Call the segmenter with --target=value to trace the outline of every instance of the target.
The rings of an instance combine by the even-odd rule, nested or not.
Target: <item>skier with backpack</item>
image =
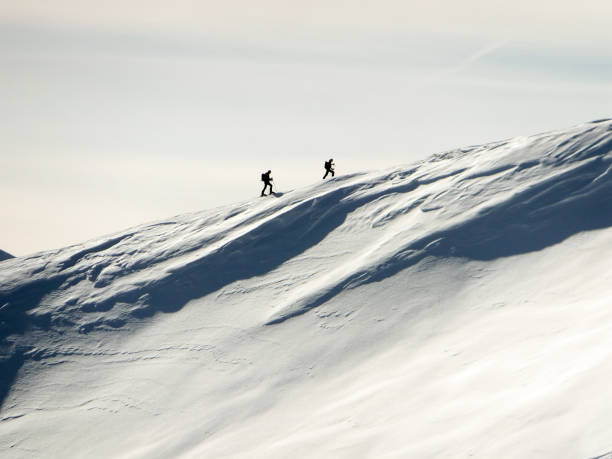
[[[265,191],[268,186],[270,187],[270,195],[272,195],[273,194],[272,185],[273,178],[271,176],[270,178],[271,170],[266,171],[268,172],[262,173],[261,178],[261,179],[264,183],[264,187],[261,193],[261,196],[265,196]]]
[[[325,161],[324,165],[326,172],[324,176],[323,177],[324,180],[330,172],[333,178],[335,174],[335,172],[333,168],[334,164],[333,162],[333,158],[328,161]]]

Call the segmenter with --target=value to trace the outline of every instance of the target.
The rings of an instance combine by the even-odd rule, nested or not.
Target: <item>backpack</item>
[[[265,182],[266,180],[266,173],[262,173],[261,176],[261,181]]]
[[[330,169],[331,167],[330,161],[325,161],[324,166],[325,169]]]

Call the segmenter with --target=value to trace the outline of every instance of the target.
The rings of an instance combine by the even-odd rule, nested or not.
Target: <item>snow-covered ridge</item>
[[[148,426],[161,397],[174,397],[173,376],[162,370],[167,391],[155,386],[152,405],[134,401],[142,390],[123,387],[116,394],[108,388],[132,374],[136,365],[167,354],[166,366],[185,365],[190,376],[200,371],[188,355],[212,354],[215,377],[206,380],[213,395],[204,396],[195,382],[193,392],[186,391],[184,405],[169,415],[182,417],[195,400],[207,400],[216,415],[187,441],[179,432],[172,439],[179,446],[157,456],[220,457],[218,452],[238,448],[231,426],[237,411],[220,401],[225,387],[251,388],[241,409],[257,411],[261,390],[275,399],[293,381],[297,367],[310,375],[312,354],[330,353],[318,365],[341,368],[340,360],[368,366],[375,348],[386,358],[407,346],[393,347],[394,340],[406,339],[402,331],[382,340],[383,332],[365,325],[332,341],[313,340],[305,319],[314,314],[325,330],[340,329],[359,313],[357,297],[368,291],[367,298],[390,296],[386,305],[371,304],[367,315],[390,317],[388,309],[433,308],[434,293],[423,291],[438,288],[429,278],[440,279],[441,274],[430,267],[432,261],[443,261],[439,272],[453,272],[449,267],[466,266],[465,271],[477,278],[486,263],[542,252],[584,232],[612,227],[612,120],[600,120],[565,130],[450,151],[413,165],[381,171],[342,176],[293,191],[145,225],[72,247],[2,261],[0,272],[0,404],[3,410],[0,426],[11,426],[33,442],[54,411],[56,397],[66,400],[61,409],[79,419],[92,419],[89,408],[119,413],[129,427],[136,405]],[[332,379],[326,374],[320,376],[321,398],[326,393],[347,396],[328,403],[351,407],[353,394],[393,382],[364,379],[348,396],[341,391],[357,382]],[[293,443],[272,436],[269,443],[256,441],[260,457],[281,457],[306,440],[297,433]],[[153,451],[133,438],[134,457],[152,457]],[[40,386],[49,389],[53,402],[40,402]],[[381,441],[396,455],[406,446]],[[74,387],[69,381],[77,375],[88,381]],[[276,345],[277,334],[287,340],[279,351]],[[364,341],[366,350],[345,351]],[[81,364],[92,370],[92,376],[81,375]],[[96,421],[112,425],[119,421],[95,417]],[[140,329],[147,339],[132,342]],[[296,345],[287,337],[302,333]],[[241,450],[244,457],[258,457],[251,451]],[[264,355],[271,361],[257,362],[256,355]],[[96,396],[85,387],[94,381]],[[71,440],[67,439],[61,450],[65,455]],[[403,356],[390,365],[410,361]],[[451,274],[440,282],[453,284]],[[75,394],[59,393],[68,386]],[[414,320],[407,311],[401,320]],[[394,284],[394,277],[410,272]],[[200,418],[192,413],[190,424]]]
[[[542,249],[580,231],[606,227],[612,224],[611,176],[612,122],[605,120],[586,124],[564,132],[544,134],[447,152],[412,166],[338,178],[268,199],[261,199],[150,224],[87,243],[6,262],[0,272],[0,303],[4,304],[3,313],[20,317],[4,335],[38,324],[47,328],[67,324],[85,332],[102,327],[120,327],[128,320],[179,309],[189,300],[210,294],[235,281],[260,276],[293,259],[337,232],[358,230],[364,237],[342,243],[345,254],[337,257],[335,266],[322,272],[280,304],[268,323],[275,323],[316,306],[343,289],[384,278],[428,256],[450,256],[484,260]]]

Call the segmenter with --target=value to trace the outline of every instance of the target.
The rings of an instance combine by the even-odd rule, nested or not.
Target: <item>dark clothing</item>
[[[261,193],[262,196],[266,195],[265,194],[266,189],[269,185],[270,189],[270,194],[272,194],[273,193],[271,180],[272,181],[273,180],[270,176],[270,172],[263,173],[261,178],[264,183],[264,187]]]
[[[330,172],[333,178],[335,174],[333,167],[333,161],[330,160],[325,162],[324,165],[326,172],[323,178],[324,180],[326,177]]]

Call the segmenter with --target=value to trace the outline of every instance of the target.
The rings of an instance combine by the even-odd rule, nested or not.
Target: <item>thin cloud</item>
[[[467,57],[457,64],[437,73],[427,80],[430,83],[435,83],[466,70],[475,63],[485,57],[494,53],[507,46],[512,41],[508,39],[496,41],[478,50]]]

